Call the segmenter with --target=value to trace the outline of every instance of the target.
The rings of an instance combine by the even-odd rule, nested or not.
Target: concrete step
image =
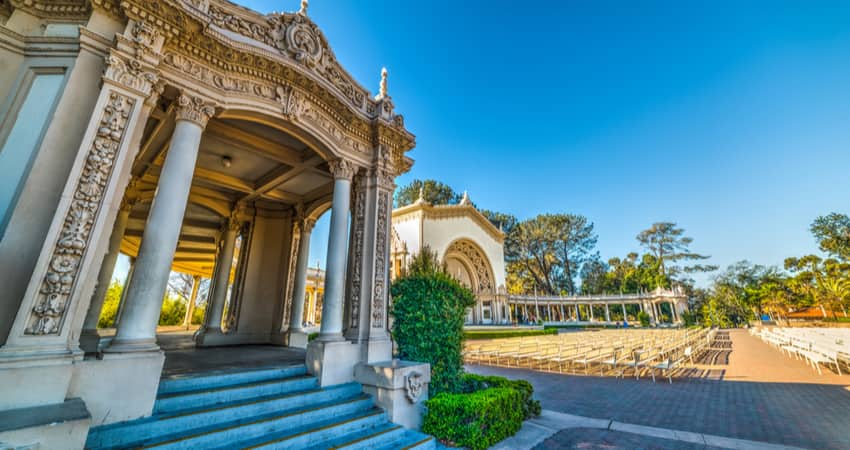
[[[305,427],[273,435],[267,435],[260,438],[238,442],[229,445],[217,447],[221,450],[237,448],[257,450],[302,450],[308,448],[320,448],[324,449],[333,448],[332,442],[344,435],[359,436],[368,430],[388,424],[385,411],[374,407],[366,411],[363,411],[345,416],[339,416],[309,425]]]
[[[132,447],[154,442],[175,439],[185,436],[204,432],[217,427],[229,427],[253,420],[257,418],[295,413],[302,410],[339,404],[340,402],[362,398],[362,387],[354,382],[322,389],[293,393],[224,405],[212,408],[200,409],[171,414],[162,414],[133,421],[113,424],[95,428],[90,431],[86,446],[90,448]]]
[[[444,447],[439,446],[435,438],[417,431],[406,429],[401,435],[394,440],[389,442],[384,442],[373,447],[374,450],[434,450]]]
[[[289,432],[294,432],[317,423],[327,421],[334,421],[338,418],[368,411],[374,408],[372,399],[364,394],[355,398],[332,404],[282,414],[278,414],[257,418],[250,421],[237,423],[225,426],[219,426],[197,433],[178,437],[170,440],[150,443],[142,448],[150,448],[176,450],[182,449],[241,448],[233,443]]]
[[[302,365],[294,365],[292,366],[255,369],[248,370],[207,372],[182,375],[174,375],[165,377],[160,381],[158,396],[163,396],[171,394],[207,390],[222,387],[293,377],[306,375],[306,367]]]
[[[154,406],[154,414],[163,414],[189,410],[254,399],[258,399],[262,397],[277,396],[289,393],[314,389],[318,387],[317,380],[313,377],[304,375],[294,377],[266,380],[185,392],[179,392],[159,395]]]
[[[343,449],[349,450],[362,449],[371,449],[378,445],[393,441],[403,434],[405,429],[399,425],[386,421],[374,426],[366,429],[360,430],[340,436],[316,446],[312,446],[305,449],[306,450]]]

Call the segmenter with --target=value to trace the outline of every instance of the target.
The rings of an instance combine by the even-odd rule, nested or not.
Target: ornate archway
[[[465,284],[477,294],[490,294],[495,292],[494,277],[492,266],[483,250],[475,243],[467,239],[458,239],[448,246],[443,259],[449,267],[450,273],[458,278],[458,280]],[[460,272],[453,272],[452,269],[461,269]]]

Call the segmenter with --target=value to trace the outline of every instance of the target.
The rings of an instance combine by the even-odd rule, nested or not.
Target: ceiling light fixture
[[[231,157],[227,156],[222,156],[221,161],[222,166],[226,168],[227,168],[231,167],[232,163],[232,161]]]

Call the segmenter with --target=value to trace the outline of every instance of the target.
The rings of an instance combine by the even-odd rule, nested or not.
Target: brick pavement
[[[469,366],[470,372],[494,374],[527,379],[534,385],[536,396],[541,400],[543,408],[576,415],[608,419],[630,423],[817,449],[850,449],[850,376],[839,376],[825,372],[822,377],[802,362],[786,356],[742,330],[732,330],[730,334],[732,352],[726,351],[714,366],[700,366],[691,375],[701,373],[701,377],[675,378],[672,385],[661,382],[653,384],[649,379],[617,379],[612,377],[576,376],[497,367]]]

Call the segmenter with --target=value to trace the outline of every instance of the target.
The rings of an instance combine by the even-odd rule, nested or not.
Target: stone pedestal
[[[355,366],[355,380],[363,385],[364,392],[371,395],[378,406],[386,410],[389,418],[393,422],[408,428],[417,430],[421,428],[424,415],[424,401],[428,399],[428,389],[430,382],[430,364],[396,360],[372,363],[360,363]]]
[[[73,376],[68,392],[68,397],[78,397],[82,399],[91,414],[91,426],[96,426],[139,418],[151,415],[165,358],[164,353],[158,350],[148,352],[104,353],[100,359],[89,357],[75,364]]]
[[[306,349],[309,343],[309,334],[303,331],[291,331],[289,335],[289,347],[299,348]]]
[[[219,328],[204,329],[203,327],[196,331],[194,338],[197,347],[211,347],[236,344],[230,336],[226,334]]]
[[[110,344],[114,336],[112,335],[105,336],[101,335],[99,330],[84,330],[79,339],[80,348],[84,350],[87,354],[92,353],[99,353]]]
[[[354,380],[354,367],[359,360],[359,346],[348,341],[322,341],[317,339],[307,344],[306,363],[308,372],[317,378],[322,387],[350,382]]]

